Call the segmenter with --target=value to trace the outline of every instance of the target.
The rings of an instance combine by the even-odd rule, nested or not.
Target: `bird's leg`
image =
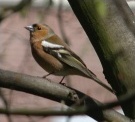
[[[45,78],[50,75],[54,73],[55,72],[50,72],[52,73],[48,73],[48,74],[43,76],[42,78]]]
[[[64,80],[65,76],[63,76],[60,82],[58,83],[60,84],[65,85],[67,84],[61,82]]]

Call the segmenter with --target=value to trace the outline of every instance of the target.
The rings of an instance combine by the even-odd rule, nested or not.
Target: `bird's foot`
[[[65,76],[64,75],[59,83],[60,84],[66,86],[66,83],[62,83],[63,79],[64,81]]]
[[[42,78],[45,78],[50,75],[54,73],[55,72],[50,72],[52,73],[48,73],[48,74],[43,76]]]
[[[58,83],[64,86],[67,86],[66,83],[60,83],[60,82]]]

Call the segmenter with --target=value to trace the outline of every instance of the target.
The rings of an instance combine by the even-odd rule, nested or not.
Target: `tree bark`
[[[128,26],[125,20],[126,17],[122,15],[121,11],[118,7],[113,0],[68,0],[73,10],[84,29],[89,38],[97,53],[101,62],[102,66],[103,66],[104,74],[109,83],[116,92],[118,99],[122,96],[125,95],[130,94],[134,91],[135,87],[135,41],[134,34]],[[124,110],[125,115],[134,119],[135,117],[135,103],[133,100],[132,102],[124,104],[121,105],[123,110]],[[135,20],[133,14],[127,4],[125,0],[122,0],[122,4],[127,11],[131,18],[131,25]],[[106,15],[102,17],[99,13],[102,9],[97,8],[102,4],[104,9],[106,9],[106,11],[102,11],[106,13]],[[134,28],[134,23],[133,26]]]

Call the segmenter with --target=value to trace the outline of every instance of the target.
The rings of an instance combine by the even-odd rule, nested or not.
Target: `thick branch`
[[[64,86],[48,80],[38,77],[34,77],[27,75],[25,75],[8,71],[0,70],[0,87],[8,88],[21,91],[28,93],[29,93],[43,97],[59,102],[61,102],[61,100],[65,100],[65,103],[66,101],[68,105],[71,105],[79,100],[77,94],[72,90]]]
[[[76,104],[77,106],[81,106],[85,108],[87,108],[86,111],[86,113],[84,113],[98,121],[104,120],[116,120],[114,119],[119,118],[123,119],[121,114],[119,114],[116,112],[112,110],[108,110],[102,111],[99,106],[99,102],[96,101],[84,94],[76,90],[76,91],[66,87],[60,84],[54,83],[56,82],[49,81],[45,79],[37,77],[34,77],[26,75],[8,71],[0,70],[0,87],[2,87],[17,90],[29,93],[36,95],[53,100],[59,102],[61,102],[61,100],[64,100],[66,105],[70,106]],[[86,97],[81,103],[81,98],[84,98],[85,95]],[[94,110],[90,110],[90,108],[94,108]],[[129,120],[128,117],[127,120]],[[122,122],[122,120],[120,121]],[[110,112],[107,112],[108,111]]]

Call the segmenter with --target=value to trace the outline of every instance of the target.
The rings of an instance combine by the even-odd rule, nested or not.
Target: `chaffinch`
[[[81,58],[74,53],[65,42],[60,39],[48,25],[44,24],[34,24],[32,25],[24,27],[30,32],[30,40],[31,48],[33,56],[39,65],[45,70],[50,74],[58,75],[59,76],[63,76],[63,80],[65,76],[70,75],[78,75],[89,78],[95,81],[102,86],[113,93],[114,93],[114,91],[97,78],[95,74],[88,69],[85,64],[81,59]],[[60,84],[62,82],[61,80]]]

